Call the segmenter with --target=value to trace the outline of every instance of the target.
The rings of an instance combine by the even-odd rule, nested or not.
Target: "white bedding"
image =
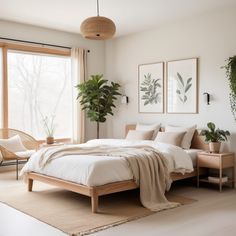
[[[89,186],[98,186],[114,182],[133,179],[133,175],[126,160],[121,157],[98,156],[86,155],[77,155],[65,156],[54,160],[43,169],[39,168],[39,154],[35,153],[26,164],[21,171],[21,175],[31,171],[66,180]],[[134,141],[122,139],[97,139],[95,140],[91,140],[84,144],[80,144],[80,146],[87,146],[89,147],[101,145],[109,145],[122,147],[123,146],[128,146],[147,145],[158,149],[165,156],[168,161],[168,168],[169,172],[188,173],[193,171],[193,165],[190,156],[180,148],[172,145],[150,141]]]
[[[193,165],[193,167],[196,167],[197,165],[197,153],[203,151],[200,149],[185,149],[184,151],[189,155],[192,161]]]

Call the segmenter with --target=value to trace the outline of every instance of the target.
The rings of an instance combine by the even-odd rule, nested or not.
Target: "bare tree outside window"
[[[9,127],[22,130],[30,134],[39,139],[44,139],[45,137],[42,121],[44,117],[55,117],[55,138],[66,138],[71,137],[72,129],[72,88],[70,68],[70,58],[66,57],[25,53],[10,51],[8,54],[8,62],[9,112]]]

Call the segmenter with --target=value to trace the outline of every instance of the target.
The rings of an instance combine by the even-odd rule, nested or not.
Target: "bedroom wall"
[[[95,41],[87,40],[83,38],[78,34],[69,33],[60,31],[54,30],[28,25],[5,21],[0,21],[0,37],[6,37],[39,42],[66,46],[73,47],[82,47],[90,50],[90,53],[88,55],[88,75],[100,73],[104,74],[105,70],[104,64],[105,56],[105,45],[103,41]],[[95,124],[88,121],[86,123],[86,139],[91,139],[96,137],[96,132],[94,132],[95,128]],[[106,134],[106,127],[104,124],[101,128],[101,135],[103,138]]]
[[[107,78],[120,82],[123,86],[123,91],[129,98],[129,105],[120,105],[116,112],[114,117],[109,119],[107,126],[107,136],[118,138],[124,137],[124,126],[129,123],[143,122],[147,123],[160,122],[163,126],[167,124],[182,125],[188,125],[197,124],[199,128],[205,127],[207,122],[212,121],[221,128],[230,130],[232,134],[230,142],[224,145],[224,148],[236,151],[236,124],[230,110],[228,85],[224,70],[219,67],[225,64],[225,59],[236,54],[236,30],[235,26],[236,18],[236,8],[224,9],[218,12],[210,13],[164,26],[160,28],[147,31],[115,39],[106,43],[106,55],[105,62]],[[199,57],[199,114],[142,114],[138,113],[138,66],[139,64],[187,58]],[[211,105],[207,107],[202,94],[205,92],[211,93],[212,98]]]

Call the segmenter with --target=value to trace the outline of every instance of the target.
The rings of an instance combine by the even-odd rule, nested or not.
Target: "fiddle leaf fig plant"
[[[227,136],[230,136],[230,132],[227,130],[225,131],[218,128],[216,130],[216,127],[214,123],[210,122],[207,125],[208,129],[209,130],[205,129],[201,131],[200,135],[205,136],[205,141],[208,142],[216,142],[227,141]]]
[[[230,96],[230,103],[231,111],[234,117],[235,122],[236,120],[236,55],[233,56],[228,58],[227,60],[227,64],[224,66],[222,67],[226,69],[226,75],[228,79],[229,83],[230,91],[229,98]]]
[[[119,89],[121,86],[117,83],[111,82],[109,86],[108,80],[103,79],[103,75],[91,75],[91,79],[88,80],[76,86],[78,90],[78,98],[83,110],[86,110],[87,116],[91,121],[97,122],[97,138],[99,138],[99,123],[102,123],[106,121],[106,117],[108,114],[113,115],[113,108],[116,107],[114,103],[118,95],[122,95],[119,93]]]

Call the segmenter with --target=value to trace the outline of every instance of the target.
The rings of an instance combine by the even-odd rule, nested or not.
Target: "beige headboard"
[[[203,137],[199,135],[200,131],[201,130],[196,130],[193,137],[192,141],[191,148],[197,149],[208,150],[208,146],[204,141]],[[125,134],[126,136],[129,130],[133,130],[137,127],[136,126],[135,124],[128,124],[129,125],[126,125],[125,130]],[[163,131],[163,128],[162,129]]]

